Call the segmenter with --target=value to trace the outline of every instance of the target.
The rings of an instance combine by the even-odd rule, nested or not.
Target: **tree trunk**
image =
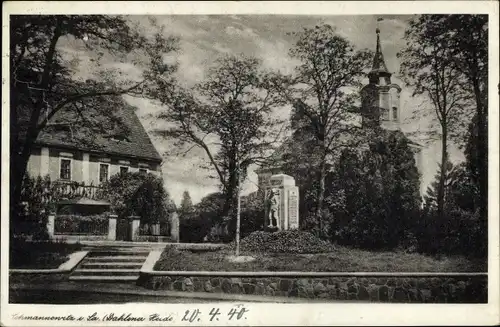
[[[22,183],[25,176],[27,172],[27,168],[32,149],[34,145],[35,141],[38,136],[39,132],[35,130],[36,131],[30,131],[22,145],[21,146],[21,142],[13,140],[11,143],[10,156],[11,154],[11,171],[10,180],[11,190],[10,195],[11,197],[10,202],[11,206],[20,203],[21,199],[21,195]]]
[[[237,173],[237,182],[236,191],[237,201],[236,222],[236,233],[235,237],[236,241],[236,256],[240,256],[240,230],[241,220],[240,222],[241,216],[241,206],[240,191],[240,187],[239,168],[238,166]]]
[[[233,206],[235,197],[234,198],[236,187],[236,180],[234,175],[234,171],[230,173],[229,179],[225,188],[224,194],[225,200],[222,210],[222,215],[225,216],[227,215]]]
[[[43,93],[50,87],[50,81],[57,43],[62,34],[60,19],[57,19],[55,26],[53,35],[49,45],[44,65],[44,69],[41,77],[41,81],[38,87],[42,90],[38,95],[32,112],[24,141],[22,145],[22,150],[19,140],[19,130],[16,130],[16,138],[13,143],[14,147],[10,149],[10,155],[14,157],[14,167],[11,167],[12,171],[10,185],[11,183],[10,202],[11,207],[21,201],[21,194],[22,182],[26,172],[28,163],[34,143],[40,131],[39,119],[43,109],[47,110]],[[17,107],[12,109],[17,111]],[[13,104],[17,105],[15,101]]]
[[[324,157],[321,164],[319,180],[318,199],[316,211],[316,217],[319,231],[318,232],[318,236],[321,237],[323,236],[323,208],[325,191],[326,187],[325,188],[326,170],[326,157]]]
[[[442,148],[441,163],[440,176],[438,188],[437,201],[438,218],[443,222],[444,214],[444,210],[445,184],[446,176],[447,154],[447,126],[445,121],[443,121],[442,126],[442,130],[443,134],[442,137]]]
[[[486,219],[487,215],[488,197],[488,177],[487,173],[488,169],[488,164],[487,151],[488,147],[487,142],[488,142],[486,121],[487,113],[483,109],[481,93],[479,85],[479,81],[475,80],[474,85],[473,84],[477,111],[478,134],[476,147],[478,148],[478,169],[480,201],[480,216]]]

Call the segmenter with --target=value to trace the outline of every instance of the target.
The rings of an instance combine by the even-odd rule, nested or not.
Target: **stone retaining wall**
[[[301,277],[287,278],[273,277],[237,278],[201,276],[158,276],[142,274],[137,283],[149,289],[158,289],[175,291],[223,293],[297,297],[307,299],[325,299],[325,301],[352,301],[411,303],[487,303],[487,276],[481,275],[476,276],[424,277],[406,277],[402,276],[382,278],[378,277],[331,277],[327,278],[315,277],[299,278]]]

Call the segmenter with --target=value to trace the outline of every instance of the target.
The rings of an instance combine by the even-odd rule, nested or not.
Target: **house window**
[[[71,180],[71,159],[66,159],[61,158],[60,163],[60,179],[65,180]]]
[[[120,174],[124,174],[128,172],[129,168],[130,167],[122,166],[120,168]]]
[[[147,174],[148,170],[145,168],[139,168],[139,173],[143,174]]]
[[[393,120],[397,120],[398,118],[398,114],[397,109],[396,107],[392,107],[393,116]]]
[[[102,182],[100,183],[107,181],[109,176],[109,165],[107,164],[102,164],[101,162],[100,166],[99,175],[99,182]]]

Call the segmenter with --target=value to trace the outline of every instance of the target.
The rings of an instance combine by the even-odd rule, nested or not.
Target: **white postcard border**
[[[39,321],[35,324],[25,320],[12,320],[12,314],[21,313],[27,315],[46,314],[61,316],[71,314],[86,317],[94,312],[103,315],[107,312],[130,312],[134,315],[147,315],[154,312],[172,313],[176,316],[182,316],[185,310],[198,309],[202,312],[208,312],[212,308],[220,308],[221,312],[231,309],[236,304],[223,302],[210,304],[163,304],[81,305],[30,305],[8,304],[8,226],[9,204],[8,200],[9,152],[9,60],[8,56],[9,14],[21,13],[38,14],[70,13],[77,14],[264,14],[309,15],[330,13],[334,15],[361,14],[470,13],[489,13],[489,19],[489,133],[489,225],[488,304],[371,304],[353,303],[293,304],[247,303],[248,312],[245,320],[234,321],[222,320],[210,322],[206,320],[191,323],[179,321],[156,323],[150,321],[120,324],[124,326],[167,325],[356,325],[364,324],[379,325],[422,325],[426,324],[445,325],[486,325],[499,323],[499,212],[498,207],[499,125],[499,99],[498,95],[499,75],[499,45],[497,33],[499,29],[499,7],[497,1],[375,1],[357,2],[353,1],[323,2],[174,2],[119,2],[89,1],[71,2],[67,1],[37,2],[12,1],[3,3],[2,80],[2,157],[1,234],[2,238],[1,275],[1,324],[8,326],[25,326],[29,325],[46,326],[60,326],[91,325],[116,326],[112,323],[81,321]]]

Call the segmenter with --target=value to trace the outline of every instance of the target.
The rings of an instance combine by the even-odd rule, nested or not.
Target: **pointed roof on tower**
[[[376,49],[373,61],[372,68],[368,76],[373,77],[374,80],[379,78],[380,77],[390,77],[392,74],[389,72],[385,63],[381,47],[380,36],[380,30],[378,27],[376,30],[377,39],[376,42]]]

